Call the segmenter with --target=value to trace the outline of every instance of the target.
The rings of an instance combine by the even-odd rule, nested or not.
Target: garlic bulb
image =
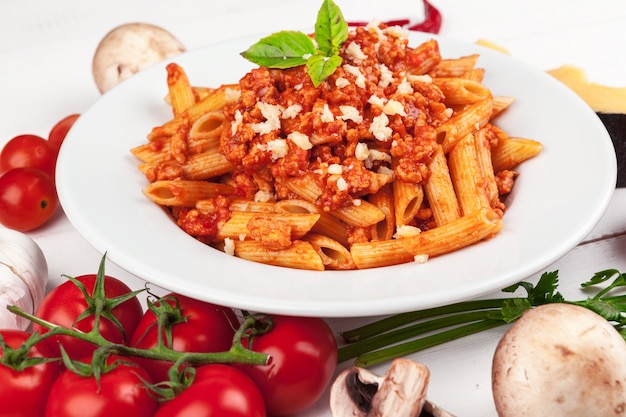
[[[16,329],[25,330],[30,324],[30,320],[18,316],[6,309],[7,305],[14,305],[29,313],[34,313],[45,294],[48,277],[48,265],[41,248],[28,236],[20,232],[0,227],[0,329]]]

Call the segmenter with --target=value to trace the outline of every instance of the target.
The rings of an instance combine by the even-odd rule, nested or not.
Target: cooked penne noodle
[[[302,240],[309,242],[319,255],[325,268],[325,269],[340,270],[348,270],[355,269],[356,267],[349,250],[343,245],[327,236],[315,233],[309,233]]]
[[[286,224],[290,227],[291,235],[291,239],[297,239],[308,233],[319,218],[319,215],[315,214],[274,213],[242,212],[232,212],[229,220],[218,230],[217,237],[220,241],[226,238],[237,239],[247,238],[251,231],[248,226],[251,219],[256,218],[266,219],[270,221],[279,222]]]
[[[396,210],[394,206],[394,184],[389,184],[380,189],[377,193],[371,195],[369,201],[381,211],[384,213],[385,218],[381,221],[371,226],[370,225],[372,240],[388,240],[392,238],[395,231],[396,221]]]
[[[364,200],[358,199],[358,204],[349,205],[330,212],[330,214],[339,219],[352,226],[363,227],[367,227],[382,221],[385,217],[381,211],[373,205]],[[321,194],[321,189],[309,175],[305,175],[297,178],[291,178],[284,182],[285,186],[305,200],[311,202],[315,202]]]
[[[367,269],[395,265],[410,262],[414,260],[414,256],[404,248],[400,239],[393,239],[391,240],[373,241],[367,242],[355,243],[351,246],[350,251],[353,260],[358,269]]]
[[[168,96],[171,107],[175,116],[180,114],[196,103],[195,96],[190,84],[186,72],[177,64],[171,63],[166,66],[167,74]]]
[[[483,128],[474,135],[477,159],[484,184],[484,189],[488,200],[493,208],[497,207],[499,200],[499,194],[493,168],[491,150],[491,145],[488,137],[490,132],[487,128]]]
[[[343,63],[323,87],[313,87],[303,66],[284,71],[257,66],[236,83],[212,87],[193,86],[182,67],[174,63],[167,65],[167,101],[174,116],[149,132],[146,143],[130,149],[150,184],[142,190],[150,200],[168,209],[181,229],[204,243],[225,252],[255,262],[298,269],[331,270],[365,269],[425,260],[471,245],[496,234],[502,228],[505,200],[518,174],[510,170],[542,150],[539,141],[511,137],[495,125],[494,119],[511,107],[514,97],[495,95],[483,82],[486,69],[477,67],[479,54],[443,59],[436,40],[431,39],[413,48],[407,46],[400,31],[384,26],[362,28],[362,36],[348,34],[356,48],[352,51],[340,50]],[[355,55],[368,54],[374,50],[388,58],[356,59]],[[399,65],[386,65],[392,57]]]
[[[152,182],[143,189],[143,193],[151,200],[160,205],[172,207],[195,207],[197,201],[216,197],[222,194],[228,194],[233,191],[232,187],[222,184],[208,182],[177,180],[171,180],[167,181],[160,181]]]
[[[272,250],[267,248],[260,243],[255,241],[234,241],[235,253],[238,257],[252,261],[271,265],[299,269],[316,270],[320,271],[324,270],[324,265],[318,253],[309,242],[297,240],[289,248],[277,250]]]
[[[495,211],[490,208],[483,208],[469,215],[461,217],[455,221],[443,226],[428,230],[415,236],[398,239],[401,244],[403,249],[414,256],[426,255],[430,258],[452,252],[471,245],[493,236],[502,228],[502,220],[500,215]]]
[[[441,226],[460,218],[460,209],[455,191],[451,180],[447,161],[442,148],[440,144],[429,166],[430,174],[429,178],[425,182],[424,187],[425,195],[433,214],[436,224]]]
[[[456,143],[460,139],[484,126],[490,120],[493,107],[493,100],[489,97],[468,106],[462,111],[454,116],[446,122],[439,126],[436,130],[438,138],[438,142],[442,144],[445,154],[449,153]]]
[[[275,206],[276,212],[283,213],[300,213],[319,214],[319,218],[313,227],[312,231],[329,237],[343,245],[347,246],[347,224],[328,213],[323,211],[319,206],[304,200],[289,199],[276,202]]]
[[[485,184],[480,167],[476,151],[474,136],[471,133],[460,140],[450,153],[448,159],[450,174],[457,196],[461,210],[462,215],[466,216],[486,207],[491,207],[490,203],[485,190]]]
[[[213,111],[213,112],[209,112],[197,119],[192,125],[189,131],[189,138],[190,142],[201,140],[203,140],[209,143],[214,147],[219,147],[219,140],[222,130],[224,122],[224,116],[222,111]]]
[[[477,63],[479,56],[478,54],[473,54],[471,55],[465,56],[455,59],[443,59],[431,71],[433,77],[460,77],[474,69]]]
[[[163,137],[171,136],[185,123],[193,123],[207,113],[220,110],[229,102],[231,95],[236,95],[236,91],[240,88],[237,84],[225,85],[215,90],[202,100],[189,107],[169,121],[162,125],[152,129],[148,136],[148,140],[154,140]]]
[[[505,96],[493,96],[493,108],[492,112],[491,119],[493,119],[502,113],[512,105],[515,100],[515,97]]]
[[[396,226],[405,225],[409,223],[416,215],[422,205],[424,194],[423,189],[421,184],[409,183],[399,179],[398,179],[393,182],[393,200]]]
[[[523,162],[539,153],[543,149],[543,145],[541,143],[531,139],[512,137],[507,137],[507,138],[500,140],[496,146],[492,148],[492,160],[494,171],[497,172],[514,168]]]
[[[486,86],[477,81],[464,78],[433,78],[433,83],[438,86],[445,96],[444,103],[450,106],[471,104],[491,97],[491,92]]]

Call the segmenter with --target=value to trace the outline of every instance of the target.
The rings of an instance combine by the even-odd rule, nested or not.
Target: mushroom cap
[[[168,31],[156,25],[138,22],[120,25],[109,32],[100,42],[93,57],[92,68],[94,80],[100,92],[104,93],[127,78],[145,68],[168,58],[179,54],[185,51],[184,45]]]
[[[499,417],[522,417],[549,416],[553,417],[592,416],[596,417],[611,416],[626,416],[626,343],[620,334],[601,316],[583,307],[560,303],[545,305],[526,311],[501,339],[494,354],[492,370],[492,384],[494,400]]]

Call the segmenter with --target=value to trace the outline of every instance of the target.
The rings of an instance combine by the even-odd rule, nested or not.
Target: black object
[[[618,170],[617,175],[617,187],[626,187],[626,114],[616,113],[597,113],[612,139],[616,153]]]

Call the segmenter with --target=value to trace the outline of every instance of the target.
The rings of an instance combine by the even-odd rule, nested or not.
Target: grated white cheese
[[[359,111],[356,107],[347,105],[341,105],[339,108],[343,115],[338,117],[343,120],[351,120],[357,123],[363,123],[363,118]]]
[[[370,149],[369,151],[368,158],[373,161],[380,161],[391,162],[392,157],[388,154],[375,149]]]
[[[327,170],[329,174],[336,174],[341,175],[343,172],[343,165],[339,164],[332,164],[328,166],[328,170]]]
[[[321,116],[321,121],[327,123],[334,121],[334,116],[327,103],[325,103],[323,109]]]
[[[262,190],[260,190],[255,193],[254,200],[256,202],[265,202],[272,201],[274,198],[274,194],[270,192]]]
[[[421,231],[418,227],[407,225],[400,225],[396,227],[396,231],[393,236],[395,239],[415,236],[420,235]]]
[[[275,139],[270,141],[266,144],[257,144],[257,148],[263,151],[267,151],[271,152],[271,158],[273,162],[280,158],[285,156],[288,151],[288,145],[286,139],[280,139]]]
[[[383,113],[378,116],[374,117],[370,126],[369,130],[374,136],[377,140],[384,141],[390,139],[392,134],[392,129],[388,126],[389,120],[387,115]]]
[[[356,206],[360,206],[362,204],[362,200],[359,198],[355,198],[357,199],[353,199],[353,205]]]
[[[367,59],[367,55],[362,51],[361,47],[358,43],[354,42],[352,42],[346,47],[345,51],[352,60],[358,63],[362,61],[363,60]]]
[[[350,81],[347,79],[343,77],[338,77],[335,82],[336,87],[339,88],[343,88],[349,85],[350,85]]]
[[[234,256],[235,254],[235,245],[234,241],[231,238],[227,237],[224,240],[224,252],[229,255]]]
[[[336,184],[339,191],[344,191],[348,189],[348,184],[345,179],[341,177],[337,180]]]
[[[358,142],[355,148],[355,156],[357,160],[364,161],[368,159],[369,153],[370,151],[366,143]]]
[[[414,92],[414,90],[410,82],[405,78],[403,78],[401,82],[398,85],[396,92],[401,95],[406,95],[415,93]]]
[[[394,171],[391,169],[385,166],[380,166],[377,172],[377,173],[382,175],[386,175],[392,178],[394,177]]]
[[[282,118],[285,119],[292,119],[296,117],[302,110],[302,105],[298,104],[294,104],[287,107],[287,108],[282,111]]]
[[[381,74],[380,79],[378,84],[380,88],[381,87],[384,88],[391,84],[394,80],[392,71],[384,64],[380,63],[378,66],[381,72]]]
[[[383,108],[383,112],[388,115],[399,115],[405,117],[407,116],[403,104],[396,100],[391,99],[387,102]]]
[[[414,256],[414,262],[421,264],[425,263],[428,261],[429,257],[427,254],[419,254]]]
[[[385,103],[387,99],[386,98],[377,96],[373,94],[369,97],[368,102],[370,104],[383,108]]]
[[[235,114],[234,115],[234,120],[231,124],[231,135],[234,136],[242,122],[243,118],[242,114],[240,110],[236,110]]]
[[[288,134],[287,138],[296,144],[300,149],[307,150],[311,149],[313,146],[308,136],[305,134],[296,131],[289,134]]]
[[[263,102],[257,102],[256,105],[259,109],[266,120],[263,122],[251,124],[252,131],[259,134],[266,134],[276,130],[280,129],[281,125],[280,120],[280,116],[282,112],[282,106],[270,104]]]
[[[409,32],[400,26],[396,25],[397,26],[390,26],[384,30],[385,34],[391,36],[393,36],[400,39],[404,39],[408,38],[408,36]]]
[[[356,76],[355,85],[361,88],[365,88],[365,78],[361,71],[359,67],[354,66],[347,64],[346,63],[343,67],[346,72]]]

